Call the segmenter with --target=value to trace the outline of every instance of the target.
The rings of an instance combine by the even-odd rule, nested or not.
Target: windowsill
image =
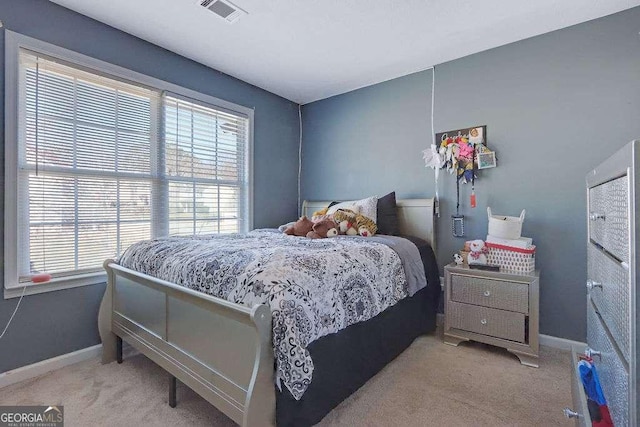
[[[44,283],[31,283],[29,282],[15,286],[4,288],[4,299],[16,298],[21,296],[24,288],[24,295],[31,295],[68,289],[84,286],[106,283],[107,278],[105,272],[96,272],[94,273],[84,274],[71,277],[60,278],[56,278]]]

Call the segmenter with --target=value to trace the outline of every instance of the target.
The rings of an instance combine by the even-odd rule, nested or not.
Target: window
[[[99,271],[103,260],[117,256],[132,242],[151,237],[151,199],[152,173],[151,150],[157,138],[158,92],[100,76],[47,59],[27,51],[20,51],[20,78],[18,158],[18,238],[19,282],[29,282],[32,274],[44,272],[57,276],[74,275],[82,272]]]
[[[168,96],[164,100],[164,174],[167,184],[169,234],[231,233],[246,229],[244,220],[249,215],[241,213],[246,211],[246,186],[242,185],[246,172],[246,161],[245,157],[247,133],[246,119],[232,114],[196,103]]]
[[[203,100],[178,93],[181,88],[148,78],[154,85],[110,74],[92,64],[82,65],[22,47],[16,47],[17,71],[13,79],[7,75],[7,85],[16,84],[16,111],[7,112],[7,124],[14,122],[14,145],[5,137],[7,159],[15,159],[16,167],[6,167],[6,231],[12,230],[5,239],[5,288],[22,290],[22,286],[56,288],[102,281],[104,260],[118,256],[131,244],[139,240],[160,236],[242,232],[250,229],[250,169],[249,164],[251,115],[208,102],[210,97],[199,95]],[[50,273],[54,279],[46,285],[33,285],[31,276],[38,273]]]

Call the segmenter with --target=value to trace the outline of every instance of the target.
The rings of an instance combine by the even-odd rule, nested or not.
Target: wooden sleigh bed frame
[[[102,363],[122,362],[122,344],[123,340],[160,366],[172,375],[169,404],[175,407],[175,387],[177,378],[238,424],[245,427],[275,425],[275,394],[271,315],[268,305],[262,304],[251,308],[214,297],[122,267],[109,259],[103,264],[108,277],[106,290],[100,307],[98,323],[103,346]],[[435,251],[434,199],[404,199],[397,202],[401,234],[416,236],[428,241]],[[312,212],[327,206],[329,201],[312,202],[304,201],[303,213],[310,216]]]

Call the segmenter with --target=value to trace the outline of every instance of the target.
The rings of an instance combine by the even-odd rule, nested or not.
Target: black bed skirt
[[[352,325],[340,332],[323,337],[315,341],[308,346],[314,365],[313,380],[300,400],[296,401],[284,386],[281,392],[276,389],[276,420],[279,427],[300,427],[309,426],[317,423],[342,401],[352,394],[391,361],[401,353],[419,336],[434,331],[436,327],[436,316],[439,292],[435,295],[434,286],[429,286],[417,292],[414,296],[403,300],[376,316],[364,322]]]

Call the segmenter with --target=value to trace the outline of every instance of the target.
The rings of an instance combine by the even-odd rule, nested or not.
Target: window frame
[[[18,161],[19,151],[17,142],[19,133],[19,59],[20,49],[26,49],[35,53],[64,61],[75,66],[158,90],[164,93],[207,104],[215,108],[242,115],[248,118],[248,133],[245,163],[247,174],[247,215],[246,222],[249,230],[253,229],[254,180],[253,181],[254,109],[227,101],[116,65],[11,31],[5,30],[5,142],[4,227],[4,299],[27,295],[102,283],[106,282],[106,272],[101,272],[56,278],[47,283],[35,284],[22,284],[18,282],[18,232],[17,228],[18,210]],[[162,140],[162,119],[158,136]],[[160,118],[164,114],[160,110]],[[160,108],[164,109],[161,101]]]

